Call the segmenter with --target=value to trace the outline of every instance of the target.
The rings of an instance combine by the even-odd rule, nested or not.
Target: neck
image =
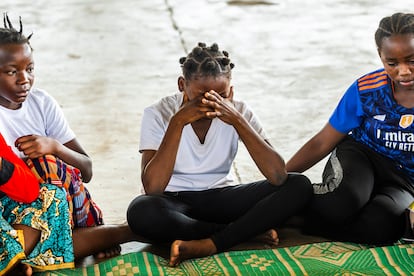
[[[414,87],[406,87],[393,83],[393,95],[395,100],[398,104],[407,108],[413,108],[414,106]]]
[[[0,96],[0,105],[6,108],[10,109],[15,110],[19,109],[22,105],[21,103],[15,103],[12,101],[11,101],[5,97],[1,95]]]

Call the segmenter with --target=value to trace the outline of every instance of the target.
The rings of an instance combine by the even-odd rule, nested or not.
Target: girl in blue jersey
[[[142,121],[140,148],[142,155],[141,176],[146,195],[139,196],[132,201],[128,209],[127,218],[132,230],[155,243],[171,243],[170,265],[176,265],[181,261],[189,258],[202,257],[222,251],[265,232],[264,238],[271,244],[277,243],[278,239],[275,229],[305,206],[312,196],[311,184],[305,176],[297,174],[286,174],[284,161],[269,143],[260,122],[249,107],[242,101],[233,99],[234,90],[231,84],[231,71],[233,66],[226,51],[221,51],[216,43],[208,47],[203,43],[199,43],[187,56],[180,59],[183,75],[178,78],[179,92],[163,98],[158,102],[145,109]],[[266,179],[254,183],[234,185],[231,173],[231,167],[237,151],[239,140],[243,142],[255,163]]]
[[[359,78],[349,87],[330,118],[328,123],[295,154],[287,164],[288,171],[302,172],[310,168],[330,153],[330,158],[324,170],[322,184],[313,184],[314,196],[307,218],[306,229],[312,233],[346,241],[374,244],[385,244],[394,242],[402,237],[405,227],[405,209],[414,199],[414,45],[414,14],[404,13],[397,13],[381,20],[375,35],[377,49],[384,68],[367,74]]]

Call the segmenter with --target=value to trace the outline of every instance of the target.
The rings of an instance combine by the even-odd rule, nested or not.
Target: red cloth
[[[0,157],[8,161],[14,165],[14,169],[13,173],[11,177],[7,182],[0,186],[0,190],[12,199],[18,202],[29,203],[33,201],[38,197],[39,193],[39,182],[35,176],[27,166],[24,161],[19,158],[6,143],[2,135],[0,133]]]

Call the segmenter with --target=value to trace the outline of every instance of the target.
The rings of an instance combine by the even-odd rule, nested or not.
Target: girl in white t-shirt
[[[284,161],[268,142],[259,120],[244,102],[233,100],[234,89],[231,83],[231,71],[234,66],[230,61],[227,52],[219,50],[216,43],[207,48],[204,43],[200,43],[187,56],[180,59],[183,75],[178,78],[178,86],[180,93],[163,98],[157,103],[145,109],[141,129],[140,151],[142,155],[142,167],[141,176],[146,195],[140,195],[131,202],[127,214],[128,223],[134,232],[156,243],[170,242],[171,246],[170,265],[175,266],[181,261],[190,258],[207,256],[227,249],[239,243],[264,233],[263,237],[271,244],[276,244],[278,240],[276,228],[303,208],[311,198],[312,192],[310,182],[305,176],[296,174],[287,175]],[[243,142],[254,161],[266,179],[255,183],[234,185],[230,170],[236,154],[239,140]]]
[[[29,42],[30,36],[23,35],[21,21],[19,31],[14,28],[6,13],[4,19],[4,28],[0,28],[0,132],[7,142],[20,157],[26,161],[40,183],[54,184],[64,189],[69,204],[70,222],[73,233],[84,232],[90,233],[95,239],[86,238],[77,243],[76,251],[82,252],[78,256],[83,257],[90,253],[97,253],[97,257],[109,257],[120,253],[119,244],[137,238],[131,231],[126,223],[121,225],[103,225],[102,215],[100,210],[92,200],[87,190],[83,184],[83,180],[89,181],[92,176],[92,166],[90,157],[84,151],[64,118],[63,113],[54,99],[45,92],[39,89],[33,88],[34,78],[34,65],[33,52]]]

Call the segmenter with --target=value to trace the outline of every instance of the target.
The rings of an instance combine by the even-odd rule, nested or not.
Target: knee
[[[65,220],[62,218],[67,218],[68,220],[71,215],[68,206],[67,195],[64,189],[55,185],[46,183],[40,184],[40,188],[38,200],[42,202],[43,207],[54,208],[59,211],[60,215],[58,216],[53,215],[48,218],[50,220],[54,220],[59,221]]]
[[[386,211],[368,221],[366,226],[360,231],[365,231],[365,240],[359,241],[375,245],[383,245],[395,243],[397,241],[401,238],[404,232],[405,228],[405,221],[403,215],[397,216],[391,210],[388,214]]]
[[[289,173],[287,179],[285,183],[289,189],[291,189],[294,194],[297,195],[310,199],[311,198],[313,194],[313,190],[312,185],[309,179],[305,175],[297,173]]]
[[[296,206],[299,208],[303,208],[309,204],[313,196],[313,191],[311,183],[309,179],[305,175],[294,173],[295,174],[289,173],[287,179],[281,187],[283,194],[284,200],[288,201],[291,206]]]
[[[53,196],[56,201],[62,202],[66,203],[67,199],[67,195],[65,190],[61,187],[51,184],[47,183],[44,183],[40,184],[40,194],[44,194],[43,195],[39,196],[39,198],[43,198],[46,196],[45,194],[49,194],[53,193]]]
[[[341,197],[329,197],[329,196],[317,194],[313,196],[308,212],[314,219],[318,218],[329,223],[336,225],[340,225],[344,223],[348,223],[354,219],[354,218],[361,210],[360,205],[356,204],[349,198],[345,199]]]
[[[127,221],[129,225],[133,232],[137,233],[138,230],[140,225],[146,221],[143,217],[143,212],[147,212],[148,206],[148,200],[145,195],[141,195],[132,200],[127,209]]]
[[[137,234],[142,234],[142,231],[146,231],[143,229],[148,229],[147,224],[151,225],[153,219],[160,216],[160,214],[156,198],[146,195],[141,195],[132,200],[132,201],[129,205],[127,211],[127,221],[132,231]]]
[[[320,192],[319,188],[323,184],[313,184],[314,195],[312,201],[310,211],[321,216],[324,220],[329,221],[335,224],[340,224],[354,219],[368,203],[371,195],[369,191],[354,190],[350,189],[344,185],[330,192]]]

